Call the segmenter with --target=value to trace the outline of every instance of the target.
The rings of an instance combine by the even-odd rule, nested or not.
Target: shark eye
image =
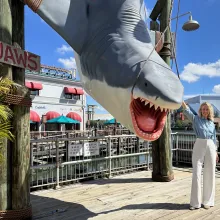
[[[144,84],[147,88],[148,86],[147,82],[146,81]]]
[[[88,3],[87,6],[86,11],[87,17],[89,17],[90,11],[90,5]]]

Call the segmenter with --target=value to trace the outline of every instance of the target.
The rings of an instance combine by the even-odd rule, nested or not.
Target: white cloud
[[[71,58],[59,58],[58,61],[60,63],[65,67],[63,68],[70,69],[76,69],[76,62],[74,57],[69,57]]]
[[[98,104],[97,109],[101,111],[105,111],[107,110],[103,108],[103,107],[99,105]]]
[[[64,54],[69,52],[73,52],[73,50],[70,46],[62,45],[61,47],[56,49],[57,52],[61,54]]]
[[[216,85],[215,85],[212,91],[217,94],[220,94],[220,84]]]
[[[190,83],[192,83],[197,81],[201,78],[199,77],[206,76],[211,78],[214,77],[220,77],[220,60],[219,60],[214,63],[203,64],[199,63],[189,63],[185,66],[183,71],[180,75],[181,79]]]

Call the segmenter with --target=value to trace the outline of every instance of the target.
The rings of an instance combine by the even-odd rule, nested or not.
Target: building
[[[80,130],[84,130],[86,121],[85,117],[86,107],[86,96],[83,89],[80,81],[76,81],[74,74],[71,71],[59,68],[47,66],[42,65],[41,73],[32,72],[27,70],[26,73],[25,85],[30,90],[32,101],[32,106],[30,110],[31,130],[39,131],[52,130],[70,130],[75,129]],[[69,117],[80,122],[80,124],[70,124],[62,125],[45,123],[49,120],[57,117],[62,115]]]

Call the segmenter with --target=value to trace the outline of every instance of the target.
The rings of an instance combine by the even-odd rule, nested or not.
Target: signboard
[[[29,52],[22,50],[11,45],[9,45],[0,41],[0,61],[1,63],[5,63],[11,65],[25,69],[28,69],[32,71],[39,72],[40,72],[40,58],[39,56]]]
[[[97,142],[87,142],[89,143],[84,143],[84,156],[92,156],[99,155],[99,143]]]
[[[70,142],[68,146],[68,155],[69,157],[78,156],[83,156],[81,155],[87,156],[85,157],[99,155],[99,143],[97,142],[86,142],[83,144],[74,144],[74,142]]]
[[[83,154],[83,145],[81,144],[74,144],[74,142],[69,142],[68,149],[68,155],[69,157],[78,156],[82,156]]]

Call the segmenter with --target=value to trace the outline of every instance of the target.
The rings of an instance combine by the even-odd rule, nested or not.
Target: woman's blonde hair
[[[213,108],[211,104],[207,102],[205,102],[201,104],[198,112],[200,117],[202,117],[202,108],[205,104],[208,108],[209,110],[209,113],[207,119],[213,121],[214,121],[214,113]]]

